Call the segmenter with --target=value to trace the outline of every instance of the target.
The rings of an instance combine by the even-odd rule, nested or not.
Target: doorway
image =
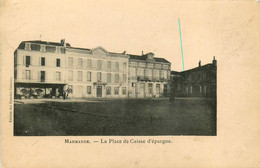
[[[102,97],[102,86],[97,86],[97,91],[96,94],[97,92],[97,97]]]

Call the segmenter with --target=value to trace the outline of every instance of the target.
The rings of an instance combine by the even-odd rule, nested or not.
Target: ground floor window
[[[156,84],[156,94],[159,95],[160,93],[160,84]]]
[[[189,91],[191,95],[192,93],[192,86],[190,86],[190,91]]]
[[[119,94],[119,87],[115,87],[114,90],[114,94],[117,95]]]
[[[152,91],[153,84],[151,83],[150,83],[148,85],[148,93],[150,94],[154,93]]]
[[[125,95],[126,95],[126,87],[123,87],[122,90],[122,94]]]
[[[106,93],[107,95],[111,95],[111,88],[112,87],[108,86],[106,88]]]
[[[25,75],[26,73],[25,78],[26,79],[31,79],[31,71],[29,70],[25,70]]]
[[[91,86],[87,86],[87,94],[91,94]]]

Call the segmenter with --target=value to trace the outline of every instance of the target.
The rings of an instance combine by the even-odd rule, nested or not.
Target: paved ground
[[[168,99],[81,99],[65,100],[60,99],[16,100],[14,107],[14,135],[30,136],[61,135],[216,135],[216,107],[215,100],[198,99],[177,99],[173,102],[170,103]]]

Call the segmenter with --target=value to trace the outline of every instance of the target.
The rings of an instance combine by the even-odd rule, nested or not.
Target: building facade
[[[133,97],[159,97],[166,96],[169,91],[169,87],[168,83],[170,78],[170,63],[166,60],[162,58],[154,58],[154,54],[150,53],[140,56],[128,55],[125,51],[122,53],[115,53],[106,51],[103,47],[99,47],[91,49],[71,47],[69,43],[65,43],[65,40],[61,40],[61,43],[40,41],[22,41],[14,54],[14,67],[15,89],[15,98],[60,98],[65,95],[69,97],[112,97],[116,98]]]
[[[198,67],[188,70],[181,72],[171,71],[171,96],[174,97],[207,97],[216,98],[217,80],[217,61],[214,56],[212,63],[201,66],[201,62],[199,60],[199,63]]]
[[[66,46],[61,43],[56,43],[36,41],[28,41],[26,42],[22,42],[17,49],[14,54],[14,63],[15,95],[16,97],[19,96],[27,98],[44,97],[58,97],[63,95],[63,89],[66,84],[66,77],[65,50]]]
[[[88,49],[75,48],[71,47],[66,47],[66,63],[67,61],[66,75],[67,87],[72,89],[73,91],[71,94],[72,97],[127,97],[128,93],[128,56],[124,53],[114,53],[108,52],[104,49],[102,47],[98,47],[92,50]]]
[[[129,91],[129,97],[135,98],[135,97],[139,98],[150,97],[167,97],[169,92],[170,71],[171,65],[168,61],[162,58],[155,58],[153,53],[148,53],[146,54],[142,54],[141,56],[135,55],[129,55],[129,87],[128,85]]]

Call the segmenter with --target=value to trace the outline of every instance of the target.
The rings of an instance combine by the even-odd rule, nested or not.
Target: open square
[[[129,136],[134,135],[138,136],[159,135],[216,135],[216,100],[212,99],[192,98],[177,98],[172,102],[167,99],[71,99],[67,100],[39,99],[16,100],[14,107],[14,135],[17,136],[76,136],[91,136],[95,135],[114,136]]]

